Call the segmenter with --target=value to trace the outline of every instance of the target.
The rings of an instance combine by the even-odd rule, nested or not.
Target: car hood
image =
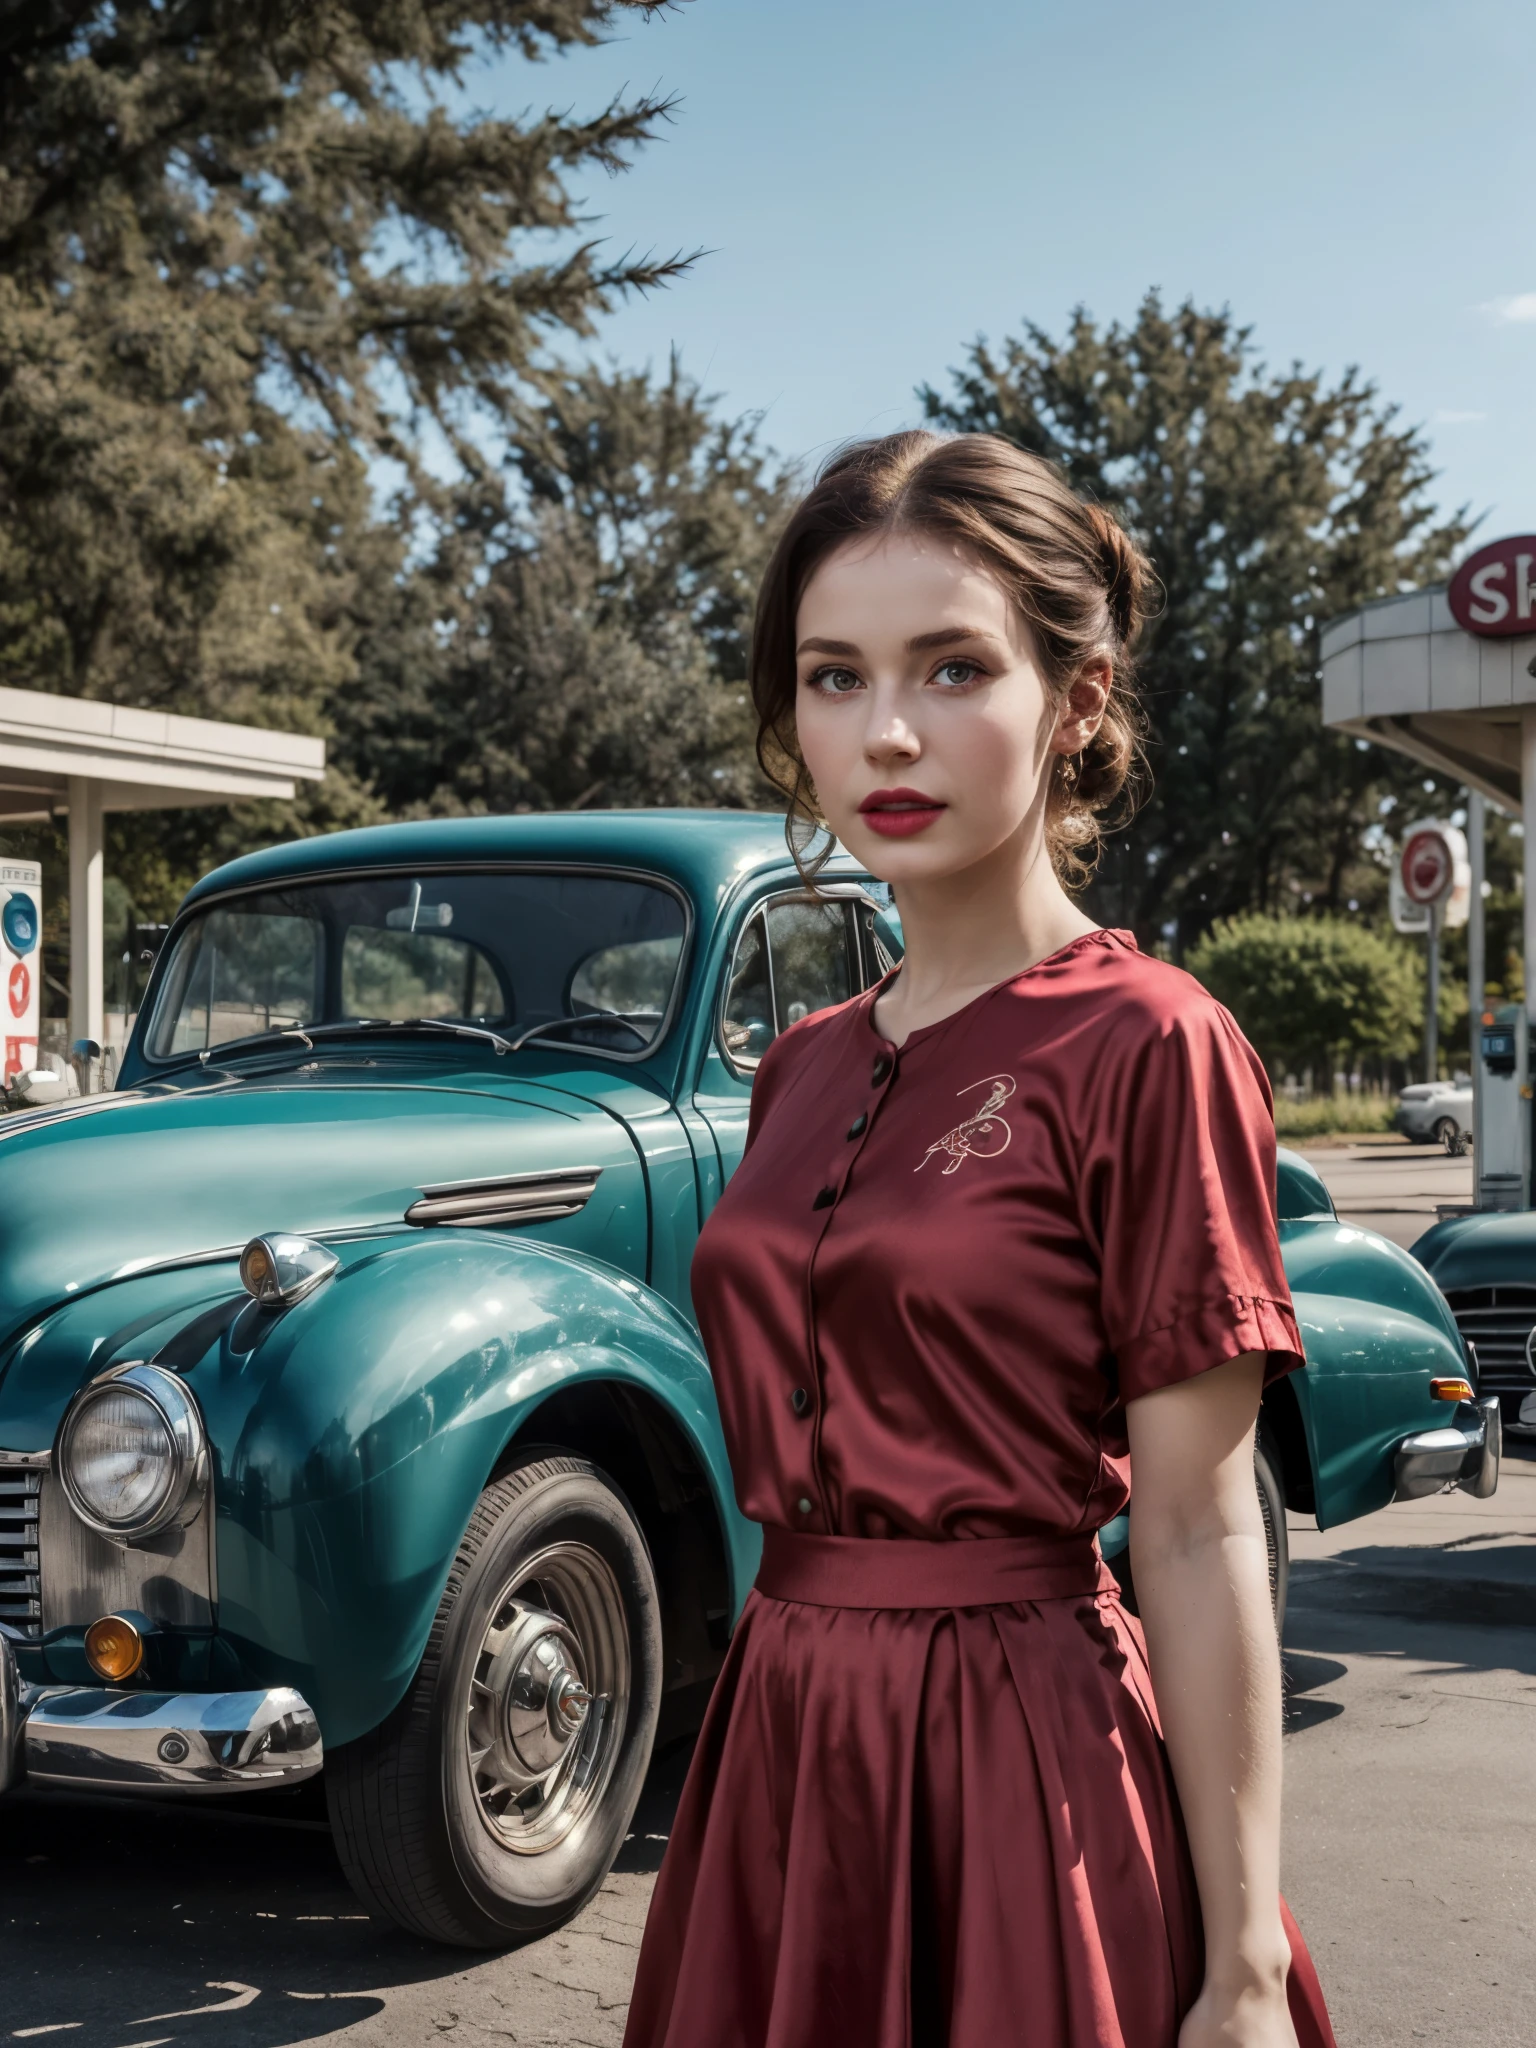
[[[1536,1213],[1488,1211],[1443,1219],[1412,1246],[1413,1256],[1430,1272],[1441,1289],[1446,1292],[1471,1287],[1517,1283],[1530,1286],[1536,1278]]]
[[[412,1080],[332,1085],[291,1080],[232,1081],[171,1092],[124,1091],[0,1119],[0,1346],[51,1307],[148,1268],[240,1246],[256,1234],[277,1229],[318,1235],[400,1223],[422,1187],[582,1165],[602,1166],[605,1175],[583,1221],[582,1242],[623,1263],[632,1231],[645,1235],[638,1157],[621,1121],[577,1098],[514,1085],[495,1091]]]

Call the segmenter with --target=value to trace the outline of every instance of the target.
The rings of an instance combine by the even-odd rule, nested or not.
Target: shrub
[[[1232,1013],[1273,1074],[1310,1072],[1330,1078],[1337,1063],[1411,1057],[1423,1034],[1423,964],[1413,947],[1342,917],[1273,917],[1251,914],[1217,923],[1189,953],[1187,967]]]

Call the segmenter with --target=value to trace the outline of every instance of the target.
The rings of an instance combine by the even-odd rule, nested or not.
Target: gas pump
[[[1510,1004],[1482,1012],[1480,1045],[1481,1075],[1480,1116],[1475,1155],[1478,1209],[1516,1211],[1530,1208],[1531,1168],[1531,1105],[1529,1028],[1525,1006]]]
[[[42,869],[39,863],[0,859],[0,1055],[0,1086],[9,1085],[17,1075],[35,1067],[37,1060],[41,990]]]

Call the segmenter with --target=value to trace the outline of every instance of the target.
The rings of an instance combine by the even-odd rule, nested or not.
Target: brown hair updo
[[[1055,757],[1046,807],[1046,842],[1056,873],[1071,888],[1089,881],[1100,853],[1104,816],[1122,797],[1133,803],[1143,767],[1144,716],[1134,693],[1132,650],[1144,618],[1150,568],[1140,550],[1110,513],[1076,496],[1057,467],[996,436],[908,431],[850,445],[831,458],[789,520],[764,574],[753,627],[750,678],[758,718],[757,755],[766,776],[790,799],[785,833],[802,873],[811,881],[831,849],[812,862],[801,858],[820,824],[796,732],[795,620],[801,596],[820,563],[848,541],[901,531],[923,534],[958,545],[996,577],[1033,633],[1048,689],[1063,696],[1088,662],[1103,658],[1111,663],[1112,683],[1105,715],[1096,736],[1079,755]]]

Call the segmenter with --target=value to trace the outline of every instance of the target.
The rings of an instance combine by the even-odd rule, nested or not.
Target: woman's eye
[[[942,664],[936,672],[934,680],[949,687],[960,688],[974,681],[982,672],[978,664],[968,659],[956,658]]]
[[[861,686],[861,680],[855,672],[846,668],[829,667],[818,670],[807,679],[811,688],[830,695],[847,694]]]

